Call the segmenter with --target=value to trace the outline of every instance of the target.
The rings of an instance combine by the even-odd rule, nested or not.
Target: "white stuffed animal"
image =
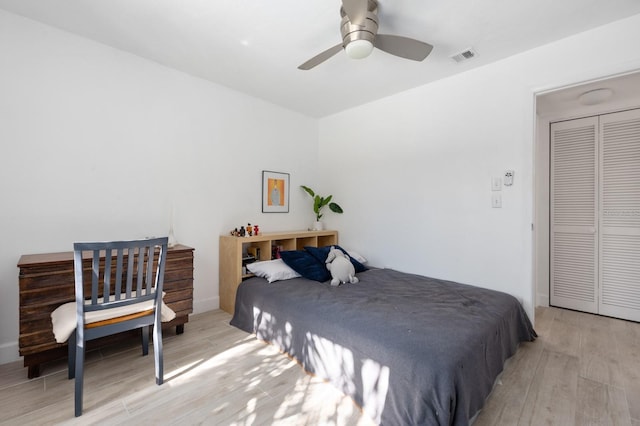
[[[355,268],[346,254],[340,250],[333,247],[331,247],[325,263],[327,268],[330,272],[332,277],[331,284],[333,286],[337,286],[343,283],[358,283],[359,279],[355,275]]]

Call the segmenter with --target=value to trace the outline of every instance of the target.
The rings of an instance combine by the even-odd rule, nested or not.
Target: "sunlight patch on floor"
[[[192,380],[197,377],[202,375],[211,370],[222,367],[226,364],[233,360],[246,355],[255,350],[255,347],[251,341],[237,345],[211,357],[206,359],[201,359],[180,367],[167,373],[170,380],[165,380],[172,386],[179,386]]]

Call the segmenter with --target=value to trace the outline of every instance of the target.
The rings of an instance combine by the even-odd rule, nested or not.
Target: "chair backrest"
[[[158,316],[161,303],[168,237],[141,240],[102,242],[82,242],[74,243],[74,256],[76,307],[79,329],[84,327],[84,313],[126,306],[150,300],[155,300],[153,307]],[[84,262],[83,256],[90,254],[90,262]]]

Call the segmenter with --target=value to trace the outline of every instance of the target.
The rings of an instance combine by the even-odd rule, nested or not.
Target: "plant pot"
[[[324,230],[325,228],[324,222],[320,221],[315,221],[317,222],[314,222],[312,229],[316,231]]]

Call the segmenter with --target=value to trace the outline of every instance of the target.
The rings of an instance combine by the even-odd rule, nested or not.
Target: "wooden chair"
[[[74,243],[74,258],[76,306],[76,327],[69,339],[69,379],[75,378],[75,417],[82,415],[85,347],[87,341],[128,330],[141,328],[143,356],[148,354],[149,336],[149,326],[153,324],[153,335],[156,383],[160,386],[163,382],[162,331],[161,322],[162,293],[168,237],[131,241]],[[84,251],[91,251],[91,285],[85,282],[83,256]],[[90,297],[85,297],[85,290],[88,294],[90,288]],[[101,266],[101,256],[104,262]]]

